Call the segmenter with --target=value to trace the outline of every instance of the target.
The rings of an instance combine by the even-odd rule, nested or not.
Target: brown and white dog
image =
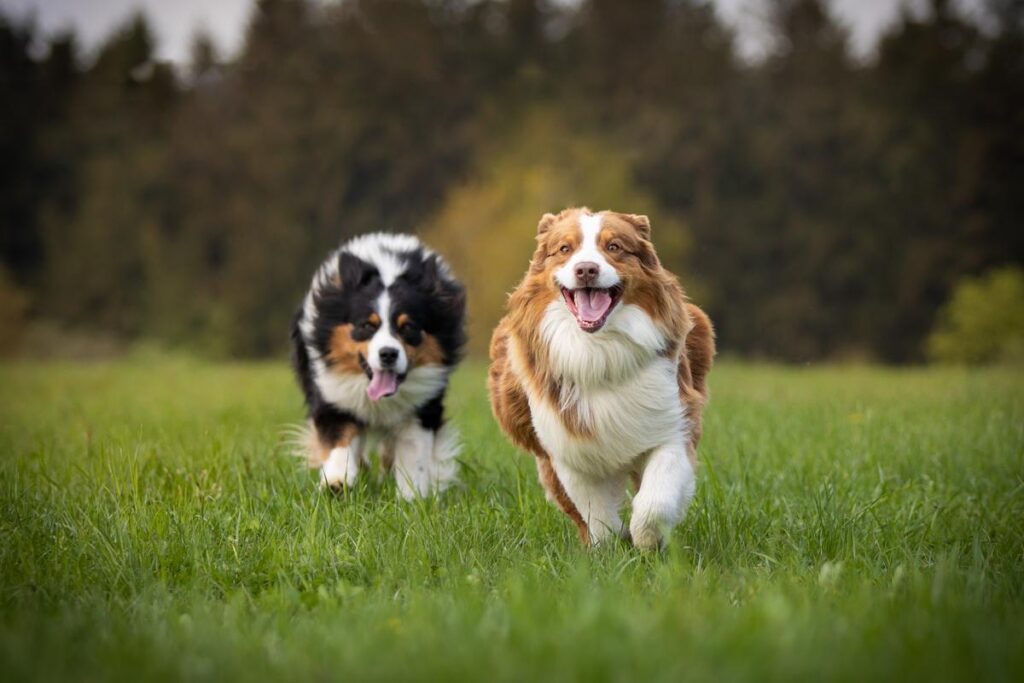
[[[537,228],[537,247],[525,277],[509,298],[507,313],[492,335],[489,388],[493,411],[503,429],[516,445],[536,455],[539,477],[548,495],[576,524],[584,543],[596,543],[625,531],[619,515],[630,477],[636,486],[629,530],[634,545],[642,549],[660,548],[670,529],[682,519],[695,491],[696,450],[701,434],[702,410],[707,398],[706,378],[716,349],[709,317],[687,300],[675,277],[661,266],[652,244],[650,222],[646,216],[575,208],[543,216]]]

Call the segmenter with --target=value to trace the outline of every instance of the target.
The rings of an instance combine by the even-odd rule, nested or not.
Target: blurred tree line
[[[0,156],[0,322],[9,338],[22,319],[54,321],[69,329],[101,330],[127,339],[150,338],[216,355],[258,356],[283,350],[288,321],[315,265],[340,239],[369,230],[420,231],[450,258],[469,284],[475,349],[485,348],[490,326],[526,265],[538,216],[572,204],[650,213],[662,257],[715,320],[724,350],[793,361],[852,356],[900,362],[920,359],[937,313],[958,279],[1024,258],[1024,1],[990,0],[984,30],[937,0],[923,17],[906,14],[881,40],[877,56],[865,61],[852,57],[846,34],[820,0],[777,0],[769,5],[773,49],[756,64],[739,59],[734,35],[706,3],[693,0],[589,0],[571,4],[534,0],[349,0],[325,5],[307,0],[257,0],[239,55],[224,61],[207,36],[196,35],[191,64],[177,69],[154,60],[154,33],[143,16],[132,17],[86,62],[73,34],[42,39],[32,24],[0,17]]]

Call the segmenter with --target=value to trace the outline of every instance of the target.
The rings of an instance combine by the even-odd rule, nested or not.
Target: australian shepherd
[[[661,266],[651,240],[651,227],[647,216],[575,208],[543,216],[537,229],[537,247],[526,275],[509,299],[507,313],[491,337],[489,389],[493,411],[505,433],[520,447],[535,455],[540,479],[548,495],[577,525],[582,541],[593,544],[616,535],[626,536],[620,513],[630,478],[636,486],[628,534],[636,548],[660,548],[671,528],[681,520],[695,492],[696,451],[701,432],[702,409],[707,398],[706,378],[714,355],[713,331],[708,316],[687,300],[675,277]]]
[[[291,335],[295,370],[307,403],[309,420],[305,451],[310,465],[320,469],[322,485],[338,489],[351,487],[367,464],[369,451],[376,446],[383,472],[394,471],[399,494],[407,499],[439,492],[455,480],[459,437],[444,421],[443,402],[450,374],[458,362],[464,343],[465,292],[442,259],[410,235],[372,234],[353,239],[332,253],[319,268],[296,316]]]

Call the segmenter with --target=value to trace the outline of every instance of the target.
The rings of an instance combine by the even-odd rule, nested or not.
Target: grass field
[[[581,550],[572,525],[544,501],[530,458],[511,449],[490,418],[480,365],[459,371],[449,406],[464,435],[463,486],[438,501],[400,504],[393,487],[368,481],[344,499],[317,492],[313,475],[286,457],[282,429],[302,418],[299,394],[283,365],[215,365],[159,356],[111,364],[0,366],[0,680],[117,679],[561,680],[778,680],[811,679],[1024,680],[1024,377],[1019,371],[889,370],[862,368],[787,369],[722,363],[713,373],[697,499],[665,555],[644,557],[622,545]]]

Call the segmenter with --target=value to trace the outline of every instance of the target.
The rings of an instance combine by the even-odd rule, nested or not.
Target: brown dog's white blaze
[[[609,249],[615,251],[621,249],[621,244],[602,228],[600,216],[583,211],[576,216],[578,237],[570,242],[563,240],[557,247],[559,253],[570,256],[554,273],[555,280],[560,288],[563,299],[581,330],[588,332],[596,332],[602,328],[621,297],[623,289],[621,278],[608,259]]]
[[[624,501],[626,483],[634,473],[639,483],[630,530],[635,545],[644,548],[660,546],[668,529],[681,518],[694,491],[694,464],[709,371],[714,351],[713,333],[706,315],[687,301],[675,277],[663,269],[652,246],[650,221],[641,215],[569,209],[557,214],[546,214],[538,224],[536,250],[526,276],[509,298],[508,312],[492,336],[489,388],[494,415],[513,442],[537,456],[541,482],[549,495],[578,526],[583,540],[596,543],[622,529],[618,508]]]

